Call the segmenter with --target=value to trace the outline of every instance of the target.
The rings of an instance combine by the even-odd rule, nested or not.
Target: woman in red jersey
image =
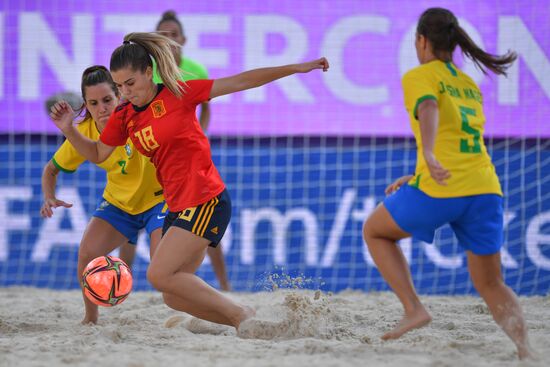
[[[175,46],[173,42],[164,36],[153,33],[130,33],[124,37],[124,43],[115,50],[111,56],[110,67],[113,79],[127,101],[115,110],[97,142],[85,138],[70,124],[65,124],[56,117],[63,112],[63,106],[56,105],[51,115],[58,127],[75,147],[89,160],[94,163],[103,161],[112,153],[116,146],[123,145],[129,136],[140,152],[151,159],[157,169],[157,176],[163,188],[169,211],[164,224],[162,240],[152,258],[147,274],[148,279],[155,288],[162,292],[166,304],[172,308],[209,321],[233,326],[238,329],[241,322],[254,315],[254,310],[249,307],[237,304],[211,287],[194,274],[202,262],[208,246],[216,246],[220,241],[227,227],[231,214],[231,202],[222,180],[212,161],[209,143],[198,122],[195,111],[198,105],[212,98],[260,86],[275,80],[297,73],[306,73],[316,69],[329,70],[328,61],[324,58],[305,63],[256,69],[229,77],[212,80],[179,81],[181,72],[173,59],[171,48]],[[152,57],[157,64],[159,75],[165,84],[154,84]]]

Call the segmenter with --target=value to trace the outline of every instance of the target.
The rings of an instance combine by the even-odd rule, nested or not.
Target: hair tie
[[[124,39],[123,44],[130,44],[130,41],[126,40],[125,41]]]
[[[454,30],[458,30],[459,26],[458,21],[455,20],[449,23],[448,28],[450,31]]]

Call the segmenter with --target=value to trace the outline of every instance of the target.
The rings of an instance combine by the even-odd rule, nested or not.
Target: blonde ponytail
[[[180,99],[184,93],[183,86],[177,82],[181,79],[181,72],[172,55],[171,47],[180,47],[177,43],[158,33],[154,32],[135,32],[127,34],[124,38],[124,43],[115,50],[111,57],[110,66],[111,72],[127,67],[144,72],[147,67],[153,67],[151,58],[156,61],[158,74],[167,88]]]

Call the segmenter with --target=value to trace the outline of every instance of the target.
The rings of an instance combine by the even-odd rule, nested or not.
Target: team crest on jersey
[[[162,100],[157,100],[150,104],[153,114],[154,118],[159,118],[166,114],[166,111]]]
[[[132,154],[132,150],[130,144],[127,143],[124,148],[127,155],[129,158]]]

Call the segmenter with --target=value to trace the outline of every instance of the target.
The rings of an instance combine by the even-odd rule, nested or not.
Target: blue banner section
[[[396,178],[414,171],[415,146],[412,140],[392,138],[288,138],[238,139],[216,138],[212,140],[213,157],[226,183],[233,202],[233,215],[229,231],[222,242],[230,281],[235,290],[257,291],[283,287],[310,288],[337,291],[349,288],[367,290],[388,290],[387,286],[376,269],[361,238],[363,221],[383,197],[384,188]],[[43,137],[10,137],[0,146],[0,286],[24,285],[62,289],[78,288],[76,266],[79,241],[90,215],[100,201],[106,175],[87,162],[73,174],[59,173],[57,197],[73,204],[71,209],[57,209],[53,218],[43,219],[38,215],[42,200],[40,185],[43,167],[60,143],[59,139]],[[515,140],[490,141],[492,156],[505,193],[505,242],[502,253],[502,263],[506,281],[517,293],[528,295],[550,293],[550,150],[547,141]],[[465,255],[447,226],[437,232],[434,245],[414,240],[404,240],[400,244],[409,263],[414,281],[421,294],[467,294],[475,292],[468,275]],[[151,290],[145,276],[149,258],[146,240],[141,236],[133,269],[135,290]],[[218,284],[207,259],[197,274],[214,285]]]

